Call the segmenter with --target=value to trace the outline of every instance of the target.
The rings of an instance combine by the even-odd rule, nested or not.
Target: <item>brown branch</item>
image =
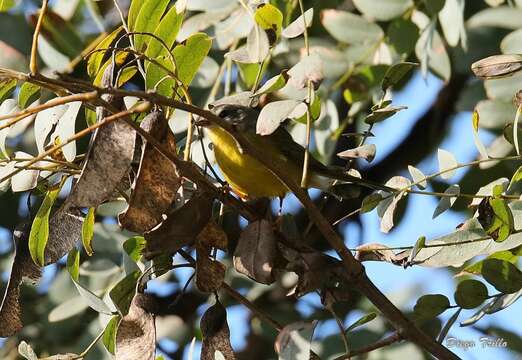
[[[62,143],[53,146],[46,151],[42,153],[26,163],[23,167],[18,168],[12,172],[5,176],[0,179],[0,183],[4,182],[25,169],[44,159],[62,148],[72,142],[77,140],[99,128],[106,125],[111,122],[115,121],[128,116],[135,113],[140,112],[146,112],[150,107],[150,103],[146,103],[144,104],[140,104],[129,110],[124,111],[105,118],[104,120],[93,125],[77,133]]]

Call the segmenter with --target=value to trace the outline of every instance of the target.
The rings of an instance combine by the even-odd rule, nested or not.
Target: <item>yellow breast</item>
[[[283,196],[288,192],[288,188],[269,170],[257,160],[248,155],[242,153],[237,143],[233,137],[225,131],[219,128],[215,127],[208,130],[211,139],[214,144],[214,149],[216,161],[229,185],[244,198],[270,197]],[[275,158],[279,157],[276,150],[268,146],[262,151],[269,151]]]

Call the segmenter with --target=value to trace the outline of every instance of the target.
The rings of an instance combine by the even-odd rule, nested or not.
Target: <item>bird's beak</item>
[[[195,119],[195,124],[196,126],[207,127],[211,125],[211,122],[207,119],[203,117],[200,116]]]

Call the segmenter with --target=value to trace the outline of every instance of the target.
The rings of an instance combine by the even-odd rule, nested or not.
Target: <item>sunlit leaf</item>
[[[108,352],[114,355],[116,348],[116,340],[118,328],[121,321],[121,315],[117,315],[113,316],[105,328],[102,338],[102,342]]]
[[[305,28],[310,27],[312,23],[314,11],[312,7],[311,9],[306,10],[304,14],[300,16],[296,19],[282,31],[282,36],[288,38],[294,38],[302,34],[305,30]]]
[[[447,151],[442,149],[438,149],[438,157],[439,171],[442,173],[441,176],[444,179],[448,179],[454,176],[456,172],[456,167],[458,167],[458,163],[453,154]]]
[[[31,230],[29,238],[29,248],[32,259],[38,265],[43,266],[45,263],[45,250],[49,236],[49,217],[54,203],[62,187],[58,186],[48,191],[38,211],[31,227]]]
[[[89,208],[87,215],[82,226],[82,243],[86,252],[90,257],[93,253],[92,244],[91,244],[93,237],[94,233],[95,213],[95,208]]]

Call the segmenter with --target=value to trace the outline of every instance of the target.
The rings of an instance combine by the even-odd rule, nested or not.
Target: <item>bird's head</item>
[[[257,110],[253,108],[235,104],[221,104],[210,107],[211,112],[218,116],[234,127],[237,131],[242,132],[255,131],[257,119],[259,114]],[[197,125],[211,128],[213,125],[210,121],[201,117],[196,122]]]

